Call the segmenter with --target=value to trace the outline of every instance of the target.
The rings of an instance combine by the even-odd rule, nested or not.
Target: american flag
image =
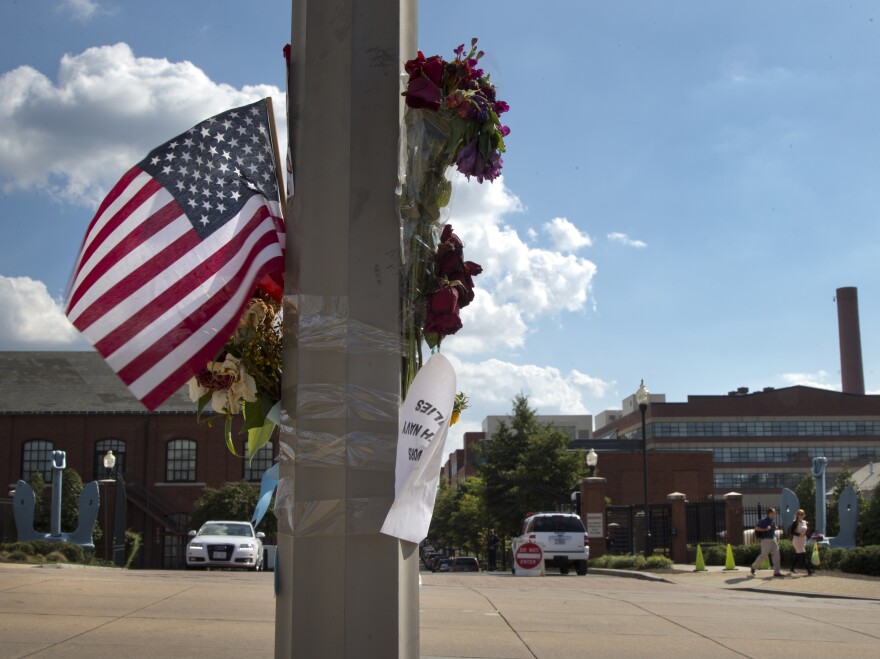
[[[284,229],[273,149],[270,98],[225,112],[203,122],[157,148],[124,175],[101,204],[88,229],[74,270],[67,302],[67,315],[146,408],[155,409],[217,355],[233,332],[258,280],[269,276],[279,280],[284,270]]]

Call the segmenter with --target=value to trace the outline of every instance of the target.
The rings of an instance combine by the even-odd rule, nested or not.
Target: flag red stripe
[[[179,389],[180,384],[202,369],[211,360],[216,356],[225,344],[226,340],[234,331],[248,301],[245,296],[244,303],[238,313],[195,354],[179,367],[167,376],[162,382],[141,398],[142,403],[150,410],[154,410]],[[266,262],[262,273],[273,272],[284,272],[284,257],[278,256]]]
[[[152,237],[179,217],[186,217],[178,204],[173,199],[157,212],[148,218],[123,239],[95,265],[78,286],[71,297],[69,310],[73,310],[76,304],[87,291],[107,274],[109,270],[125,257],[148,242]],[[95,313],[103,314],[108,296],[118,298],[118,288],[114,286],[98,298],[79,316],[74,323],[81,331],[93,322]],[[193,230],[192,237],[198,244],[198,237]],[[140,269],[131,273],[126,279],[133,277]],[[147,262],[142,268],[148,266]]]
[[[176,305],[190,293],[216,274],[226,263],[234,258],[229,254],[237,253],[259,228],[259,224],[268,216],[268,209],[263,205],[258,208],[252,220],[236,234],[229,242],[204,261],[196,263],[196,267],[180,277],[170,286],[163,290],[162,294],[142,307],[119,326],[95,344],[95,348],[104,355],[110,355],[135,336],[143,329]],[[261,247],[271,243],[275,237],[265,233],[258,243]],[[153,269],[156,277],[168,266]],[[181,258],[181,252],[177,251],[173,256],[172,262]],[[125,297],[137,290],[133,287]],[[197,240],[190,248],[199,244]]]
[[[83,248],[83,252],[80,261],[80,269],[87,263],[92,255],[117,229],[128,217],[145,203],[149,199],[163,188],[156,180],[151,178],[141,189],[137,191],[129,201],[93,235],[89,234],[89,238]],[[75,303],[72,296],[70,307]],[[101,216],[96,215],[95,219]]]
[[[91,232],[101,216],[107,209],[124,191],[131,183],[142,171],[139,167],[135,166],[126,172],[117,183],[116,183],[102,202],[92,219],[83,238],[74,268],[72,281],[78,274],[80,266],[84,258],[83,251],[87,246]]]
[[[261,251],[255,247],[248,255],[246,260],[227,283],[211,297],[205,300],[199,308],[165,332],[163,336],[159,337],[148,347],[142,348],[136,358],[117,370],[117,374],[129,385],[142,376],[166,354],[175,348],[197,330],[204,326],[205,320],[211,318],[238,293],[242,285],[248,288],[241,302],[241,308],[237,309],[233,319],[237,321],[244,309],[244,305],[250,293],[251,282],[242,283],[242,279],[254,263],[254,257]],[[228,333],[221,337],[224,343],[229,337]],[[205,363],[215,356],[211,354],[205,359]]]
[[[223,323],[223,333],[217,332],[195,354],[199,370],[215,357],[218,350],[224,345],[241,316],[250,296],[252,280],[243,280],[253,266],[255,258],[261,250],[255,247],[246,261],[231,280],[216,294],[206,301],[196,310],[148,347],[141,350],[136,358],[117,371],[120,378],[129,385],[142,376],[168,353],[205,325],[205,321],[213,317],[237,294],[241,295],[241,303],[237,305],[231,318],[216,319]],[[283,260],[279,255],[266,263],[277,261],[279,267],[283,267]],[[267,270],[267,265],[260,265],[257,271],[261,273]],[[215,338],[220,343],[214,343]]]

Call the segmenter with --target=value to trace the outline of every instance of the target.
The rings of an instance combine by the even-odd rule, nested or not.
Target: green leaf
[[[425,341],[431,349],[433,349],[438,346],[439,346],[442,340],[442,336],[437,333],[424,333],[424,339]]]
[[[248,445],[250,457],[249,463],[252,464],[253,459],[258,450],[267,444],[271,438],[275,428],[275,423],[266,419],[264,424],[258,428],[252,428],[248,430]]]
[[[243,458],[244,456],[238,454],[235,449],[232,439],[232,415],[226,415],[225,430],[225,438],[227,446],[229,450],[234,456]]]
[[[209,391],[200,397],[197,403],[197,422],[201,422],[201,418],[202,412],[207,405],[210,401],[212,397],[213,392]]]
[[[256,401],[252,402],[245,401],[242,407],[243,413],[244,423],[242,427],[242,431],[249,431],[254,428],[258,428],[263,425],[265,418],[265,414],[263,411],[263,404],[262,397],[258,397]]]

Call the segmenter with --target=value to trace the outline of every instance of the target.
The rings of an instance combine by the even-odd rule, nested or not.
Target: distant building
[[[649,453],[668,452],[708,452],[712,454],[714,491],[717,497],[733,491],[743,493],[745,505],[774,503],[783,487],[794,488],[811,469],[812,457],[828,457],[828,478],[832,480],[843,464],[855,469],[880,459],[880,396],[843,393],[802,386],[778,389],[769,388],[752,393],[743,387],[726,395],[689,395],[686,403],[669,403],[652,396],[646,411],[647,446]],[[641,445],[641,416],[638,408],[631,396],[623,403],[623,416],[595,429],[592,446],[601,457],[603,451],[614,451]]]
[[[540,425],[552,424],[555,429],[565,434],[572,440],[585,440],[592,437],[593,427],[592,415],[536,415],[537,421]],[[502,421],[509,425],[513,421],[513,417],[509,415],[496,416],[486,416],[482,423],[482,430],[486,437],[490,437],[497,432]]]
[[[144,409],[96,352],[0,352],[0,479],[11,493],[19,479],[27,481],[36,470],[51,487],[51,451],[65,450],[68,469],[75,469],[86,482],[108,477],[101,459],[111,449],[117,459],[114,471],[123,475],[128,496],[127,526],[143,534],[144,546],[136,565],[143,567],[182,568],[182,555],[194,503],[207,487],[221,488],[225,483],[244,480],[257,482],[273,460],[277,442],[271,442],[255,456],[252,464],[230,454],[225,445],[222,420],[211,427],[196,422],[196,406],[182,389],[153,413]],[[2,498],[0,508],[0,529],[6,542],[11,531],[9,497]]]

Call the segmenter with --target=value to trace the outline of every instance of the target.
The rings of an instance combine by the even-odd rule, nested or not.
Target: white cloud
[[[454,190],[449,220],[466,245],[466,257],[481,264],[485,270],[476,280],[477,287],[488,290],[499,307],[512,303],[526,321],[564,311],[572,312],[582,310],[592,290],[592,280],[596,271],[595,264],[586,259],[545,249],[532,248],[522,239],[514,228],[504,223],[506,215],[523,211],[522,202],[506,188],[502,176],[491,184],[480,184],[475,181],[467,182],[461,175],[454,178]]]
[[[830,390],[840,390],[841,386],[839,383],[831,383],[825,382],[830,374],[822,369],[815,373],[791,373],[781,374],[779,377],[789,386],[799,385]]]
[[[99,4],[93,0],[62,0],[58,7],[58,10],[71,14],[73,18],[81,22],[86,22],[95,16],[98,12],[102,10]]]
[[[50,296],[44,283],[27,277],[7,277],[0,275],[0,339],[0,350],[82,350],[90,348],[87,343],[65,317],[60,302]]]
[[[56,83],[32,67],[22,66],[0,76],[0,181],[5,189],[26,189],[46,193],[64,201],[95,206],[122,174],[154,148],[214,114],[271,95],[276,108],[284,108],[284,93],[273,85],[235,87],[212,81],[193,63],[135,56],[128,44],[90,48],[80,54],[62,56]],[[279,125],[279,144],[286,144],[286,126]],[[278,111],[275,120],[283,121],[284,111]]]
[[[453,351],[445,352],[456,372],[458,388],[469,397],[470,407],[464,413],[460,422],[451,428],[446,452],[460,447],[464,432],[481,430],[483,418],[490,415],[510,413],[513,399],[517,394],[522,393],[528,397],[529,405],[540,414],[589,414],[583,398],[602,396],[611,384],[573,369],[566,374],[553,367],[528,364],[515,364],[497,359],[490,359],[478,362],[462,362]]]
[[[459,334],[448,336],[443,341],[443,347],[457,354],[472,354],[494,350],[512,350],[523,347],[528,329],[519,309],[512,303],[499,304],[488,292],[480,288],[475,288],[475,300],[461,312],[463,328]],[[479,286],[479,276],[477,280]]]
[[[618,232],[612,232],[607,234],[608,241],[619,243],[629,247],[640,248],[644,248],[648,245],[640,240],[631,239],[627,234]]]
[[[543,229],[550,237],[554,248],[561,251],[576,251],[583,247],[587,247],[592,245],[592,238],[587,234],[582,232],[571,222],[566,218],[558,217],[543,225]]]

